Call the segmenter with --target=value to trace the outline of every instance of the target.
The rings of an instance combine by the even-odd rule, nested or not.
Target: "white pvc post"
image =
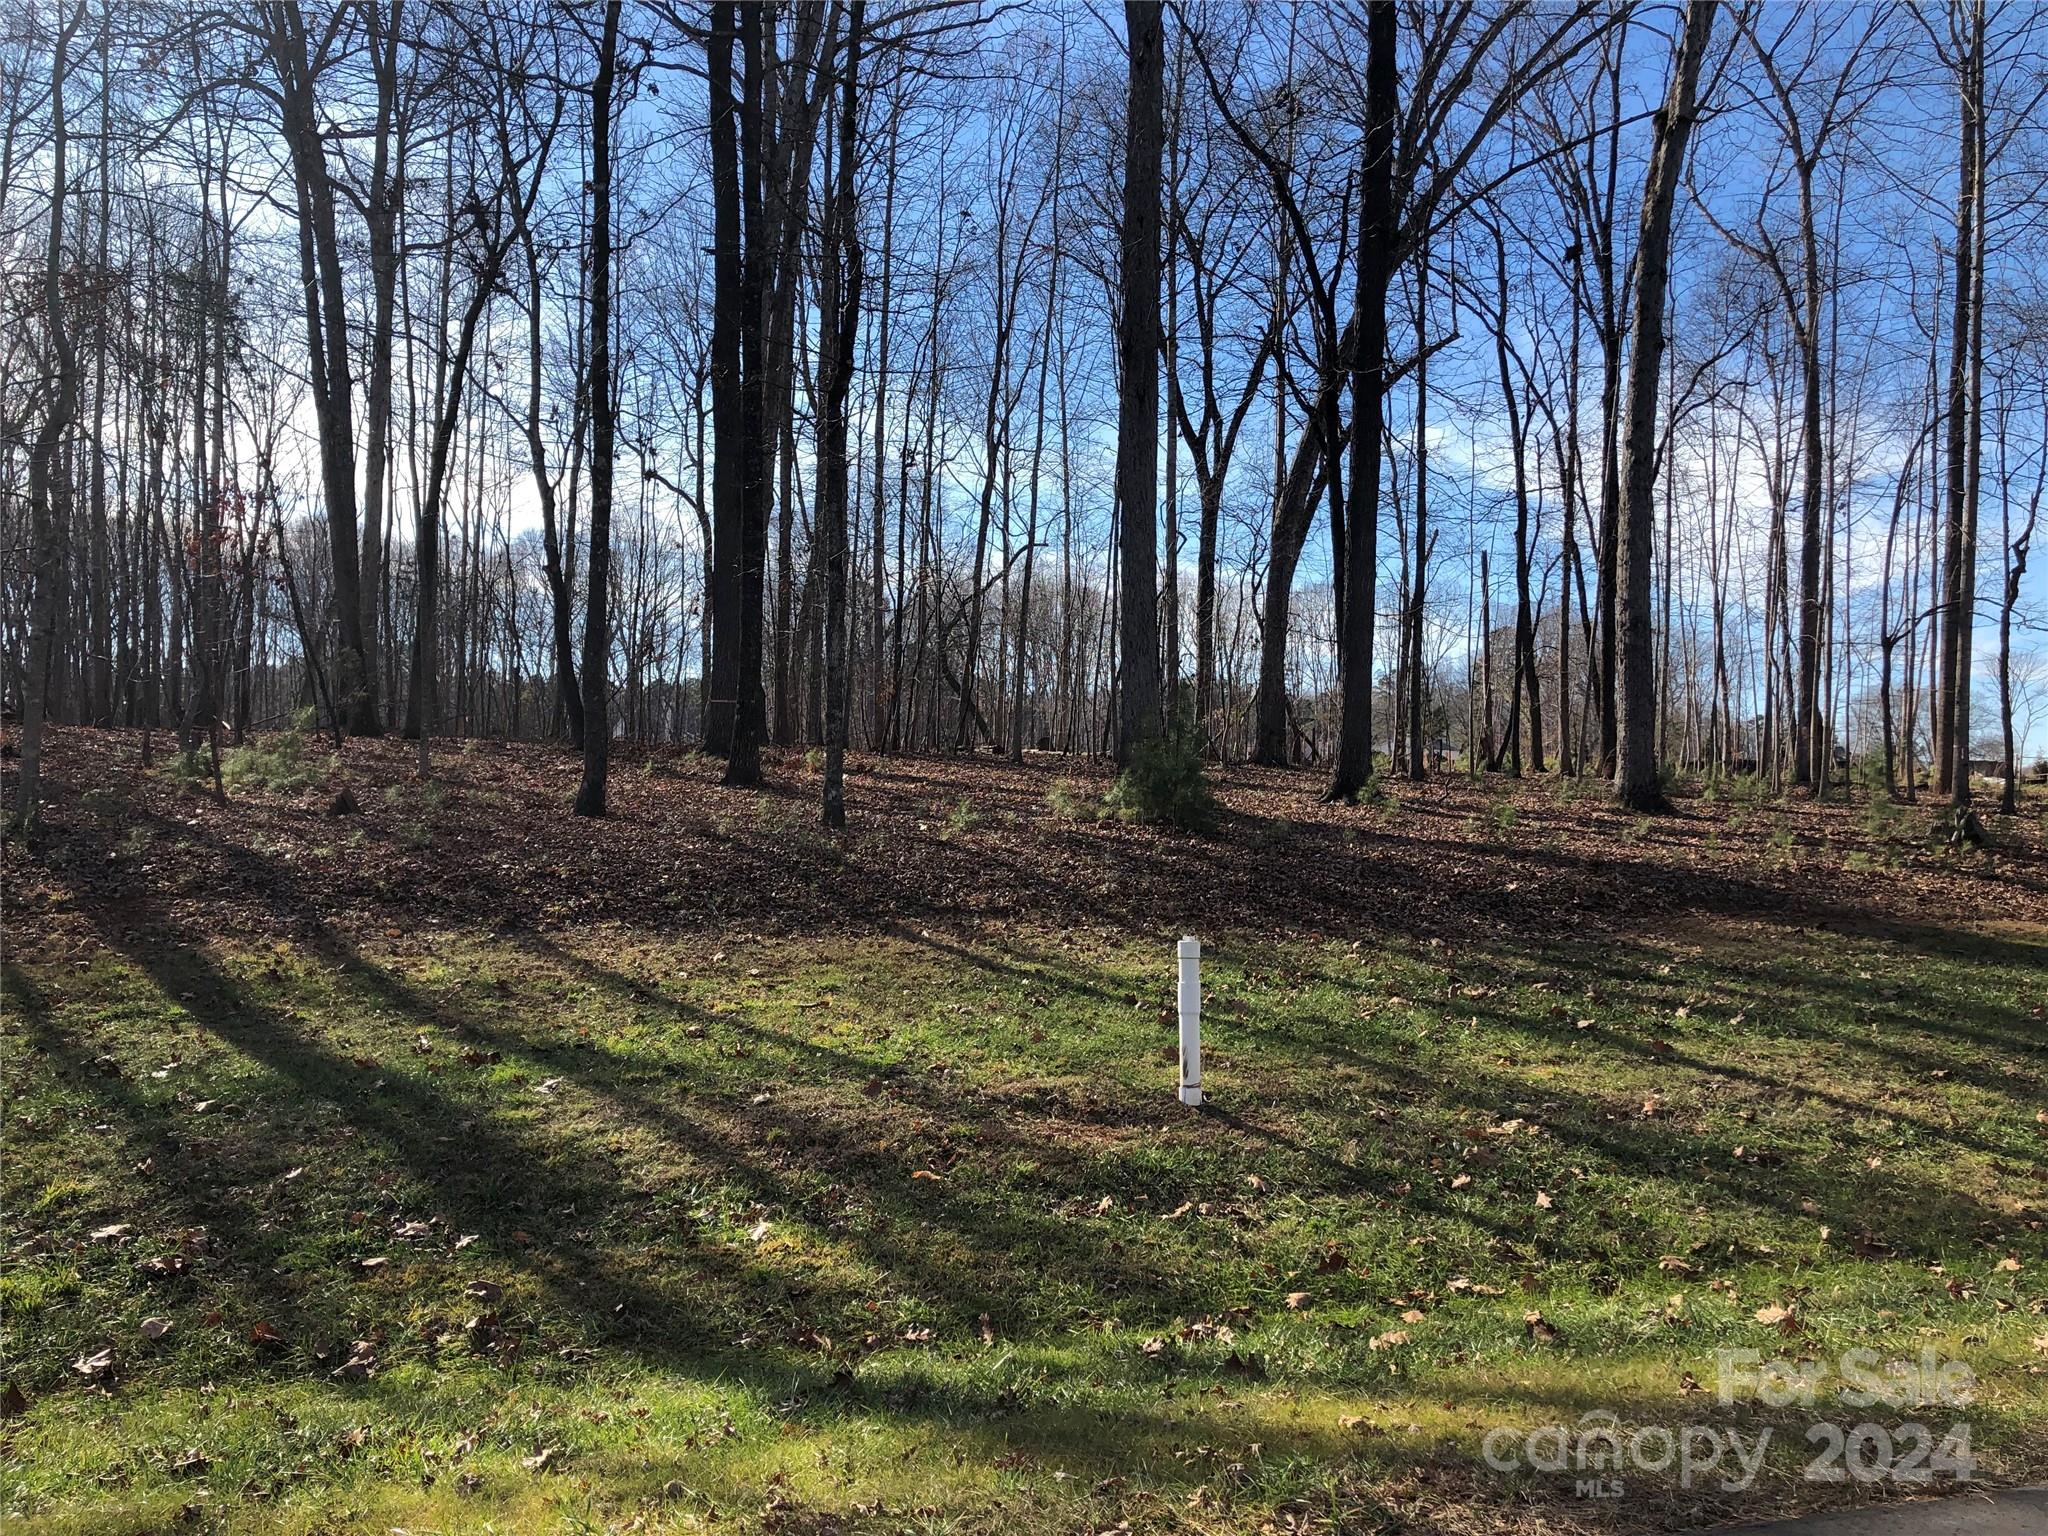
[[[1181,938],[1178,947],[1178,1006],[1180,1061],[1179,1102],[1191,1106],[1202,1105],[1200,1025],[1200,943],[1194,936]]]

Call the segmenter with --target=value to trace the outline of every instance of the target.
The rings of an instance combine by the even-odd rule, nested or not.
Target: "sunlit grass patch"
[[[1483,1433],[1602,1409],[1673,1424],[1703,1412],[1717,1349],[1822,1356],[1858,1345],[1968,1359],[1986,1383],[1972,1416],[1990,1467],[2043,1467],[2040,937],[1712,930],[1623,944],[1213,940],[1204,963],[1209,1109],[1175,1104],[1170,941],[1026,931],[836,940],[678,940],[627,927],[504,936],[448,927],[174,945],[112,930],[16,958],[7,970],[7,1372],[27,1400],[10,1448],[4,1505],[25,1529],[154,1530],[196,1504],[207,1521],[252,1530],[525,1529],[785,1522],[804,1510],[893,1530],[909,1518],[1026,1532],[1166,1518],[1222,1530],[1278,1510],[1364,1507],[1418,1473],[1484,1488]]]

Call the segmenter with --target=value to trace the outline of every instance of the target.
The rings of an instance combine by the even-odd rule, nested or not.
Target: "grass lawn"
[[[1502,1497],[1478,1455],[1485,1429],[1613,1409],[1627,1424],[1715,1418],[1715,1349],[1824,1355],[1857,1345],[1966,1358],[1984,1379],[1972,1447],[1991,1468],[2039,1469],[2048,1398],[2042,1363],[2038,1013],[2048,948],[2035,936],[1928,949],[1901,939],[1701,932],[1690,942],[1487,950],[1307,942],[1209,958],[1210,1110],[1173,1103],[1168,947],[1073,936],[687,944],[597,930],[514,940],[451,931],[178,949],[94,943],[9,964],[7,1209],[27,1232],[3,1278],[14,1376],[31,1407],[15,1428],[5,1498],[19,1530],[152,1531],[188,1507],[235,1530],[444,1529],[710,1524],[1064,1530],[1132,1523],[1225,1528],[1251,1512],[1371,1525],[1412,1504]],[[1789,1431],[1764,1496],[1814,1453]],[[80,1390],[75,1362],[112,1348],[103,1390]],[[1568,1496],[1570,1480],[1532,1475],[1526,1498]]]
[[[2048,929],[1887,923],[1835,928],[1707,914],[1649,932],[1400,934],[1362,908],[1357,927],[1213,934],[1205,967],[1209,1107],[1175,1104],[1171,925],[884,921],[827,935],[653,919],[504,927],[461,913],[301,914],[288,926],[182,924],[95,899],[81,876],[10,926],[0,1067],[6,1086],[4,1511],[10,1531],[1110,1531],[1612,1531],[1669,1528],[1887,1493],[1805,1480],[1811,1421],[1968,1423],[1979,1477],[2005,1483],[2048,1474],[2048,1241],[2042,1227]],[[1624,1498],[1576,1497],[1574,1472],[1490,1469],[1485,1438],[1606,1411],[1622,1424],[1775,1429],[1764,1475],[1746,1491],[1630,1469]],[[1967,1409],[1781,1409],[1717,1397],[1717,1350],[1826,1362],[1850,1347],[1966,1360],[1980,1380]]]

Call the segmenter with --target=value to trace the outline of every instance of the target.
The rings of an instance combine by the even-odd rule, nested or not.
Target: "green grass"
[[[1989,1470],[2042,1468],[2042,986],[2048,947],[2038,935],[1848,934],[1755,929],[1632,945],[1216,944],[1206,962],[1209,1110],[1175,1105],[1169,944],[1050,935],[686,943],[621,928],[518,937],[435,930],[184,947],[115,931],[14,955],[6,970],[5,1370],[29,1401],[11,1427],[2,1499],[11,1530],[143,1532],[173,1520],[245,1531],[699,1529],[1071,1530],[1256,1528],[1266,1518],[1374,1529],[1403,1509],[1501,1493],[1476,1456],[1484,1430],[1613,1409],[1628,1423],[1713,1419],[1711,1391],[1714,1350],[1938,1349],[1970,1361],[1986,1385],[1968,1417]],[[1765,1494],[1791,1500],[1808,1446],[1794,1433]],[[112,1345],[112,1378],[90,1383],[72,1363]],[[341,1368],[361,1340],[377,1365],[361,1380]],[[1765,1307],[1793,1308],[1794,1335],[1756,1319]]]

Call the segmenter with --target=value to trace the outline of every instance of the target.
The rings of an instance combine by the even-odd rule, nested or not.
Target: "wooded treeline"
[[[196,759],[304,712],[334,735],[445,736],[554,737],[585,754],[578,811],[599,815],[615,739],[699,745],[749,784],[769,743],[823,746],[826,820],[842,818],[844,750],[1130,753],[1149,735],[1192,730],[1214,757],[1313,763],[1345,797],[1376,771],[1596,772],[1648,809],[1667,770],[1746,773],[1828,794],[1861,762],[1885,793],[1968,801],[1973,772],[2023,776],[2048,607],[2027,562],[2048,475],[2048,13],[1987,0],[1836,6],[1361,0],[1306,8],[1198,0],[1109,11],[1047,0],[254,1],[219,7],[126,0],[30,0],[4,23],[0,453],[5,705],[20,721],[18,817],[33,819],[46,720],[145,728]]]

